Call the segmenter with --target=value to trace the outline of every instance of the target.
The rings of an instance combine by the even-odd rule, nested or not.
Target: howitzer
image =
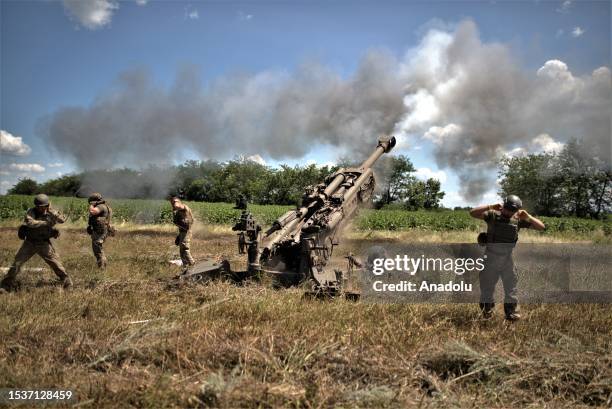
[[[375,186],[375,182],[372,168],[375,162],[385,153],[390,152],[396,143],[395,137],[381,136],[374,151],[359,167],[341,169],[328,177],[323,183],[307,188],[303,196],[301,205],[297,209],[289,211],[273,222],[271,227],[261,234],[261,229],[249,212],[245,210],[234,227],[234,231],[239,231],[239,249],[246,249],[247,257],[247,271],[240,273],[230,273],[226,263],[225,272],[234,278],[257,277],[265,274],[275,278],[275,282],[285,286],[295,285],[307,281],[311,286],[313,291],[333,295],[341,291],[347,277],[342,271],[329,269],[327,265],[338,242],[337,235],[343,227],[354,215],[358,208],[371,199]],[[215,263],[200,262],[187,271],[184,277],[206,274],[218,277],[220,265]],[[349,259],[349,271],[355,263],[352,255]]]

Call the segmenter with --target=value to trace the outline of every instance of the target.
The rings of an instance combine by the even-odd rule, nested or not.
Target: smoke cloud
[[[317,63],[303,65],[295,74],[265,72],[250,76],[224,77],[205,87],[193,69],[185,69],[178,74],[175,83],[167,90],[154,84],[145,71],[131,71],[122,75],[110,91],[98,97],[91,106],[63,108],[42,122],[42,129],[48,142],[61,152],[68,154],[84,169],[127,165],[132,166],[153,163],[169,163],[181,157],[185,150],[194,149],[204,158],[228,158],[238,154],[251,155],[266,155],[278,159],[303,156],[315,145],[320,143],[338,146],[355,146],[357,141],[369,141],[366,150],[370,150],[378,133],[391,131],[404,112],[402,84],[398,75],[398,63],[384,52],[370,52],[365,57],[354,76],[346,80]]]
[[[610,164],[610,122],[612,115],[612,85],[610,68],[601,67],[582,77],[575,77],[564,62],[556,60],[547,61],[535,74],[519,67],[506,46],[496,43],[486,44],[481,42],[475,24],[467,21],[460,24],[454,33],[433,30],[428,33],[417,48],[409,52],[401,70],[409,88],[405,99],[407,112],[396,128],[396,132],[412,135],[420,135],[434,144],[434,156],[439,167],[454,170],[461,182],[460,193],[464,199],[477,200],[495,186],[496,166],[500,156],[512,152],[554,151],[559,149],[562,142],[575,138],[587,140],[600,158]]]
[[[562,61],[548,61],[535,73],[521,68],[504,44],[482,43],[473,21],[464,21],[452,32],[434,29],[426,33],[420,44],[399,60],[387,52],[378,50],[367,52],[352,76],[345,78],[321,64],[313,62],[303,65],[294,72],[265,71],[251,75],[226,76],[205,85],[193,67],[180,71],[170,88],[156,85],[145,70],[136,70],[123,73],[110,90],[98,96],[90,106],[62,108],[40,122],[40,130],[50,145],[71,158],[83,169],[170,163],[182,159],[184,152],[194,149],[202,158],[223,159],[237,155],[261,155],[280,160],[303,157],[316,144],[327,144],[353,152],[358,160],[370,152],[378,134],[394,132],[404,139],[420,138],[433,142],[435,159],[439,168],[453,170],[462,182],[461,195],[474,201],[494,186],[497,161],[501,155],[518,148],[529,149],[535,146],[556,146],[572,137],[589,139],[608,163],[610,159],[611,76],[608,67],[600,67],[590,75],[575,77]]]

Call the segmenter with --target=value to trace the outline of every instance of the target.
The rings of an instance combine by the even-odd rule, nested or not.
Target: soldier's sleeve
[[[47,220],[36,220],[34,215],[34,211],[35,210],[31,209],[27,211],[27,212],[24,219],[24,224],[28,227],[34,228],[44,226],[48,226],[49,224]]]
[[[483,218],[486,223],[487,221],[487,223],[492,221],[494,214],[491,210],[488,210],[483,213]]]
[[[107,214],[106,205],[102,204],[99,204],[94,207],[98,210],[98,212],[97,216],[106,217]]]
[[[193,224],[194,223],[193,214],[191,210],[188,206],[186,206],[187,214],[187,221],[189,226],[191,227]]]
[[[523,220],[519,220],[518,225],[519,228],[531,228],[532,226],[531,222]]]
[[[49,214],[51,219],[50,222],[53,225],[59,223],[63,223],[66,221],[66,217],[58,210],[53,208],[50,208],[48,214]]]

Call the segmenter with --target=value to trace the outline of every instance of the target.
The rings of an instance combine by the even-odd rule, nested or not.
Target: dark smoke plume
[[[85,169],[123,165],[145,165],[151,163],[168,163],[180,158],[186,149],[195,149],[203,158],[224,159],[239,154],[251,155],[259,154],[278,159],[303,156],[316,144],[357,147],[358,141],[368,141],[365,151],[370,150],[378,134],[391,132],[404,111],[402,85],[398,75],[398,64],[386,53],[373,51],[367,54],[352,78],[343,79],[333,72],[316,63],[304,65],[294,74],[267,72],[249,76],[237,76],[222,78],[205,87],[193,69],[181,71],[171,89],[156,86],[145,71],[133,71],[123,74],[112,89],[97,98],[89,107],[63,108],[45,120],[43,126],[48,142],[60,151],[73,157],[79,166]]]

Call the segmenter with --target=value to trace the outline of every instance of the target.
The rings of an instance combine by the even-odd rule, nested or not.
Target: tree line
[[[341,167],[354,167],[354,162],[344,159],[336,166],[320,166],[313,165],[295,166],[281,165],[278,169],[238,158],[227,162],[207,161],[188,161],[178,166],[166,167],[151,166],[143,170],[119,169],[89,171],[65,176],[39,183],[31,179],[22,179],[9,190],[10,194],[33,194],[41,192],[57,196],[85,196],[94,191],[99,191],[110,197],[144,199],[165,197],[169,194],[178,194],[186,200],[212,202],[235,202],[241,194],[251,203],[289,205],[299,204],[306,187],[322,182]],[[522,197],[525,207],[535,214],[545,216],[574,216],[584,218],[604,218],[612,211],[612,174],[609,163],[601,159],[580,141],[569,141],[559,153],[532,154],[523,156],[502,158],[499,164],[499,194],[503,197],[511,193]],[[422,182],[415,175],[415,167],[405,155],[382,157],[375,169],[377,184],[374,201],[375,208],[391,207],[409,210],[438,209],[445,194],[441,189],[440,181],[432,178]]]
[[[298,165],[294,166],[282,165],[277,169],[249,160],[239,158],[226,162],[189,160],[179,166],[166,167],[150,166],[146,169],[136,170],[127,168],[89,171],[63,176],[40,183],[28,178],[21,179],[7,193],[29,195],[42,192],[55,196],[85,196],[94,191],[99,191],[108,197],[138,199],[163,198],[171,194],[177,194],[186,200],[212,202],[235,202],[241,195],[251,203],[264,204],[294,205],[300,203],[305,188],[322,182],[341,167],[351,167],[356,165],[344,158],[337,166]],[[375,194],[375,206],[379,208],[395,203],[408,209],[431,209],[440,207],[440,201],[444,195],[437,180],[420,181],[414,176],[415,168],[407,156],[386,157],[377,171],[377,184],[379,189]]]
[[[99,191],[110,197],[132,199],[164,198],[170,194],[177,194],[187,200],[209,202],[233,202],[242,194],[250,203],[263,204],[293,205],[299,204],[306,187],[322,182],[340,168],[354,166],[347,160],[342,160],[338,166],[318,166],[314,165],[294,166],[282,165],[277,169],[249,160],[238,158],[227,162],[189,160],[181,165],[164,168],[152,165],[142,171],[127,168],[89,171],[63,176],[40,183],[28,178],[22,179],[10,189],[8,193],[29,195],[43,192],[55,196],[85,196],[94,191]],[[439,207],[443,193],[429,194],[433,190],[439,190],[441,184],[433,179],[423,183],[410,174],[416,170],[408,158],[402,156],[389,159],[378,173],[380,190],[374,195],[377,208],[400,201],[412,209]]]
[[[571,216],[600,219],[606,217],[612,210],[612,173],[609,162],[601,158],[600,153],[592,151],[589,145],[572,139],[559,153],[533,154],[521,157],[504,158],[501,162],[499,170],[500,182],[500,195],[515,194],[521,197],[525,206],[536,214],[546,216]]]

